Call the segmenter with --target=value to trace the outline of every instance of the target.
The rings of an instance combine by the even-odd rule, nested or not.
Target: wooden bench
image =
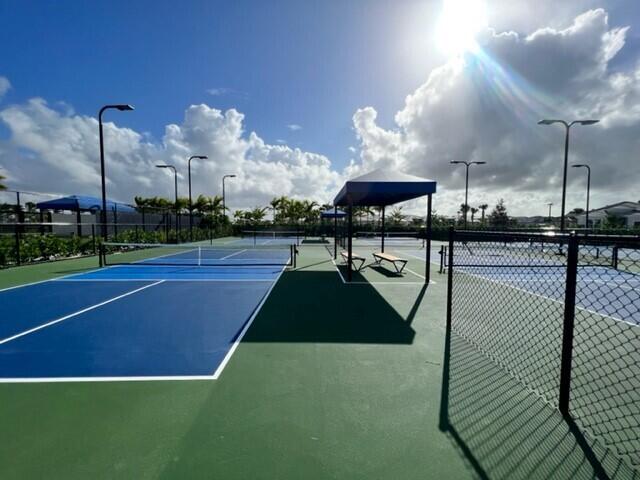
[[[355,271],[359,271],[363,268],[366,261],[366,258],[356,254],[352,252],[351,258],[352,260],[352,266]],[[341,255],[344,262],[348,264],[348,252],[346,251],[341,251]],[[359,262],[359,265],[356,265],[356,262]]]
[[[400,258],[390,254],[381,252],[374,252],[373,254],[374,260],[377,265],[380,265],[382,261],[387,261],[392,263],[397,273],[401,273],[407,264],[408,260]]]

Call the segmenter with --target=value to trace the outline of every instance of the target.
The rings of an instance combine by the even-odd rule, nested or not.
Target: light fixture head
[[[134,110],[134,107],[132,105],[126,104],[119,104],[114,107],[120,111],[130,111]]]
[[[591,125],[595,124],[599,122],[600,121],[596,119],[592,119],[590,120],[582,120],[575,122],[583,125]]]

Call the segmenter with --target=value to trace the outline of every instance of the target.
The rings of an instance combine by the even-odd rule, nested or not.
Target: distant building
[[[640,203],[628,201],[624,201],[589,211],[589,224],[588,228],[598,228],[604,223],[608,215],[613,215],[619,218],[622,226],[627,228],[640,227]],[[587,227],[586,223],[586,214],[583,213],[575,216],[579,227]]]

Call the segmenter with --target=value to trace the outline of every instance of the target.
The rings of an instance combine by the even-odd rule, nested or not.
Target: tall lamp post
[[[160,164],[162,165],[156,165],[157,168],[168,168],[173,170],[174,176],[174,191],[175,203],[176,225],[176,243],[178,243],[178,231],[177,227],[178,221],[178,209],[179,211],[178,203],[178,199],[177,176],[177,171],[174,165]]]
[[[194,159],[208,159],[208,157],[206,156],[199,155],[195,155],[188,158],[188,176],[189,198],[189,227],[190,241],[193,242],[193,229],[192,231],[193,224],[193,220],[192,215],[193,211],[192,200],[191,175],[191,161]]]
[[[589,226],[589,212],[590,190],[590,186],[591,170],[589,165],[585,164],[575,164],[571,166],[574,168],[587,168],[587,186],[586,201],[585,226],[588,230]]]
[[[104,153],[103,130],[103,126],[102,117],[104,112],[109,109],[114,109],[120,111],[130,111],[135,110],[133,106],[126,104],[115,104],[111,105],[104,105],[99,111],[99,142],[100,152],[101,174],[101,182],[102,204],[101,214],[102,232],[103,239],[107,241],[107,226],[106,203],[106,191],[105,168]]]
[[[553,204],[554,203],[551,202],[547,203],[549,209],[548,210],[548,218],[550,224],[552,221],[551,212],[551,208]]]
[[[227,174],[229,175],[224,175],[222,179],[222,198],[223,216],[226,216],[226,209],[225,184],[225,179],[228,178],[234,178],[237,176],[234,174]]]
[[[465,193],[464,214],[464,228],[467,229],[467,223],[468,201],[468,194],[469,172],[469,167],[472,165],[482,165],[487,163],[484,161],[473,161],[469,162],[465,161],[451,161],[450,164],[461,164],[465,165],[466,169],[465,182]]]
[[[599,120],[576,120],[569,123],[563,120],[557,119],[543,119],[538,122],[539,125],[551,125],[557,123],[562,124],[565,128],[565,145],[564,158],[563,179],[562,200],[561,207],[560,230],[565,231],[565,216],[566,194],[567,173],[569,141],[569,133],[572,126],[577,124],[586,126],[595,124],[599,122]]]

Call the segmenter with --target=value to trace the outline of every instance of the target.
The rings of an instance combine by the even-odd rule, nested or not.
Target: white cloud
[[[302,129],[302,128],[300,125],[296,124],[288,124],[287,127],[289,129],[292,131],[298,131]]]
[[[286,146],[266,144],[255,132],[245,134],[243,125],[244,115],[233,109],[223,112],[205,105],[192,105],[186,111],[182,123],[167,125],[161,143],[150,142],[138,132],[109,123],[105,123],[105,146],[109,196],[119,200],[131,202],[134,195],[159,195],[169,197],[173,195],[172,184],[165,172],[153,166],[164,162],[174,164],[180,173],[179,192],[184,197],[187,193],[187,157],[193,154],[207,155],[210,159],[192,163],[193,194],[220,194],[222,175],[232,173],[238,176],[227,184],[228,204],[233,208],[244,208],[266,204],[272,197],[282,195],[326,201],[332,197],[341,179],[326,157]],[[35,98],[24,104],[10,106],[0,111],[0,119],[8,128],[11,135],[8,141],[0,142],[0,161],[10,174],[8,180],[14,187],[32,190],[98,195],[100,183],[97,121],[93,118],[56,111],[42,99]],[[4,150],[13,152],[5,155]]]
[[[449,160],[484,160],[488,165],[472,167],[470,204],[493,203],[502,196],[513,214],[544,214],[546,202],[560,203],[563,145],[563,132],[558,126],[544,127],[535,124],[541,118],[597,118],[602,121],[598,126],[572,128],[570,162],[588,162],[593,168],[592,206],[619,200],[638,200],[637,182],[640,172],[637,156],[639,144],[637,132],[640,121],[640,61],[631,69],[612,72],[609,62],[624,48],[627,28],[611,28],[605,10],[597,9],[586,12],[561,28],[541,28],[527,35],[487,31],[482,40],[483,50],[477,57],[457,58],[432,71],[425,83],[407,97],[403,108],[395,116],[395,128],[385,129],[377,125],[375,108],[361,108],[354,114],[353,121],[360,144],[360,162],[349,167],[350,175],[382,166],[389,166],[438,180],[440,189],[435,199],[437,209],[446,214],[453,214],[463,201],[464,169],[452,168]],[[572,170],[569,174],[568,208],[584,206],[584,172]]]
[[[222,96],[233,92],[233,90],[225,87],[219,87],[215,88],[211,88],[207,90],[207,94],[208,93],[213,96]]]
[[[11,84],[7,78],[3,76],[0,76],[0,100],[6,94],[11,87]]]

